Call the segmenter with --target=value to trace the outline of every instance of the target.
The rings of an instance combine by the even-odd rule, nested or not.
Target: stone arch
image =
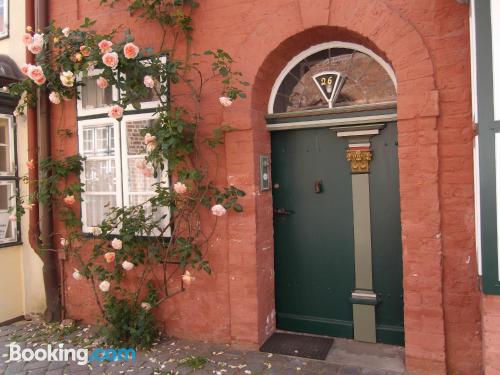
[[[245,183],[257,193],[258,189],[258,154],[270,153],[270,138],[264,120],[271,89],[280,72],[294,56],[316,44],[331,41],[351,42],[365,46],[388,62],[395,72],[398,86],[398,128],[403,256],[406,350],[406,365],[409,370],[446,374],[445,342],[442,286],[441,223],[438,181],[438,136],[436,126],[439,113],[439,99],[435,84],[434,69],[428,49],[418,31],[398,13],[389,8],[383,0],[304,0],[277,8],[273,17],[267,17],[255,26],[234,56],[241,64],[243,75],[253,84],[248,102],[224,113],[224,120],[235,124],[239,130],[227,136],[226,156],[229,180]],[[251,340],[261,343],[270,332],[269,325],[274,323],[272,309],[274,305],[273,283],[261,281],[262,275],[272,274],[273,256],[261,250],[272,245],[272,199],[269,194],[254,194],[251,212],[256,218],[252,225],[256,233],[257,241],[253,248],[256,272],[254,282],[257,316],[250,319],[260,333]],[[242,163],[241,148],[228,145],[241,143],[245,139],[251,152],[245,157],[253,169],[238,172],[238,165],[232,165],[231,159]],[[249,322],[248,314],[231,311],[232,336],[237,338],[239,321]],[[250,218],[243,216],[229,224],[230,254],[232,238],[238,234],[237,229]],[[243,302],[239,293],[229,293],[232,307]],[[429,324],[423,327],[421,320],[424,315]]]

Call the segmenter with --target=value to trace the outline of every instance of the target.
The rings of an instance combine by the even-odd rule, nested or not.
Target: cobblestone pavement
[[[36,322],[19,322],[0,328],[0,374],[33,375],[135,374],[184,375],[190,374],[199,375],[311,375],[315,374],[326,375],[401,375],[405,373],[367,368],[341,365],[327,362],[258,352],[237,350],[229,346],[173,339],[161,339],[151,350],[138,352],[135,362],[95,362],[85,365],[79,365],[75,362],[49,362],[45,361],[17,362],[9,362],[9,349],[6,345],[15,342],[24,348],[28,347],[39,348],[51,344],[65,343],[65,348],[74,347],[99,347],[99,340],[94,338],[91,327],[70,327],[51,326]]]

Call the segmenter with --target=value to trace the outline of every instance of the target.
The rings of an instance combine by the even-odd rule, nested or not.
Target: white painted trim
[[[478,124],[478,109],[477,86],[477,67],[476,34],[476,27],[475,4],[475,0],[471,0],[471,3],[469,9],[470,40],[471,58],[471,81],[472,103],[472,118],[475,124]]]
[[[490,0],[491,26],[492,54],[493,85],[494,118],[496,121],[500,120],[500,0]]]
[[[474,194],[475,216],[475,229],[476,253],[478,270],[478,274],[482,276],[482,259],[481,236],[481,221],[480,198],[480,181],[479,158],[479,145],[478,138],[477,134],[474,138],[473,147],[473,154],[474,176]]]
[[[341,132],[337,132],[337,137],[347,137],[356,136],[373,135],[377,135],[379,134],[379,130],[377,129],[372,129],[374,130],[369,130],[351,131]]]
[[[359,117],[335,118],[323,120],[309,121],[301,121],[272,124],[268,124],[266,128],[270,131],[287,130],[295,129],[328,127],[336,125],[345,125],[368,124],[383,122],[397,121],[397,114],[387,114],[385,115],[365,116]]]
[[[15,178],[16,165],[15,152],[16,139],[14,137],[14,119],[12,115],[0,114],[0,118],[6,119],[8,123],[7,130],[7,143],[5,144],[8,148],[8,154],[10,165],[7,166],[8,171],[0,172],[0,176],[5,177],[10,177]]]
[[[289,61],[276,80],[273,86],[268,104],[268,114],[272,114],[273,112],[274,103],[279,87],[289,72],[302,60],[320,51],[332,48],[343,48],[350,49],[367,54],[380,64],[386,71],[389,75],[397,90],[397,82],[395,74],[391,66],[386,61],[369,49],[361,45],[353,43],[336,41],[319,44],[311,47],[295,56],[292,60]]]
[[[496,185],[496,201],[497,223],[497,249],[500,249],[500,133],[495,133],[495,163]],[[498,258],[498,271],[499,269],[498,275],[500,280],[500,256],[496,258]]]

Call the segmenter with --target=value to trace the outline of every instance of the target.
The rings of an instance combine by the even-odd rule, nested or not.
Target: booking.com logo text
[[[88,349],[82,348],[78,349],[74,348],[64,348],[64,344],[61,343],[55,346],[49,345],[46,347],[40,347],[35,349],[29,348],[22,348],[17,344],[13,343],[9,345],[9,361],[33,361],[66,362],[73,361],[80,365],[84,365],[90,362],[117,361],[136,361],[136,351],[131,348],[121,348],[117,349],[107,348],[96,348],[90,353]]]

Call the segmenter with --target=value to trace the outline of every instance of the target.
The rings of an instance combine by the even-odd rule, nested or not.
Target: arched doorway
[[[268,128],[271,132],[275,247],[276,297],[277,329],[351,338],[361,341],[404,344],[403,321],[402,257],[396,114],[396,81],[391,68],[378,56],[364,47],[352,43],[332,42],[311,47],[291,60],[279,76],[271,92],[267,115]]]

